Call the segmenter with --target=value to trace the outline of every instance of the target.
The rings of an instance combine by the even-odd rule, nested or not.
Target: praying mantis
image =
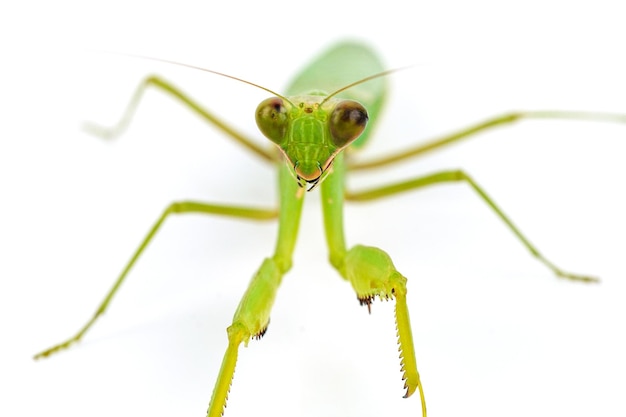
[[[567,272],[545,257],[517,227],[481,186],[462,170],[443,171],[386,185],[355,191],[346,188],[345,179],[350,171],[372,169],[422,155],[472,137],[489,129],[527,119],[581,119],[625,123],[626,116],[606,113],[553,111],[518,112],[501,115],[387,157],[365,161],[356,158],[356,152],[368,142],[386,99],[386,76],[390,73],[375,53],[365,45],[353,42],[343,42],[326,51],[292,81],[284,96],[263,87],[244,81],[273,95],[257,106],[256,120],[261,133],[274,144],[272,148],[261,147],[221,120],[166,80],[155,76],[147,78],[140,84],[119,124],[110,130],[92,125],[93,132],[102,136],[118,136],[128,124],[146,89],[155,88],[168,93],[258,157],[277,166],[279,173],[279,203],[276,209],[265,209],[190,201],[177,201],[168,206],[141,243],[94,314],[74,336],[35,355],[36,359],[47,357],[80,341],[106,309],[129,273],[167,218],[175,214],[206,214],[264,221],[278,219],[278,235],[274,253],[265,259],[253,276],[227,330],[228,344],[210,401],[207,417],[223,416],[241,344],[248,345],[250,339],[260,339],[268,328],[272,307],[282,280],[291,267],[305,195],[320,189],[324,228],[330,263],[355,292],[358,302],[370,311],[375,298],[394,300],[401,373],[406,397],[419,393],[422,415],[426,416],[426,397],[418,371],[407,301],[407,279],[396,268],[389,255],[378,247],[361,245],[347,246],[343,223],[343,201],[368,201],[444,183],[465,183],[486,204],[534,257],[560,278],[588,283],[598,281],[595,277]],[[233,77],[207,70],[218,75]]]

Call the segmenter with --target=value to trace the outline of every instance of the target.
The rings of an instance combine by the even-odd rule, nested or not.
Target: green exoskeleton
[[[223,414],[241,343],[247,345],[250,339],[261,338],[267,329],[273,304],[283,277],[291,267],[303,202],[307,191],[320,189],[326,239],[330,262],[342,278],[352,286],[360,303],[370,309],[374,298],[395,300],[395,311],[402,377],[406,398],[419,391],[422,413],[426,415],[425,397],[417,367],[407,303],[407,280],[395,267],[389,255],[378,247],[359,245],[346,247],[343,223],[343,204],[345,200],[371,200],[431,185],[450,182],[466,182],[517,237],[528,250],[559,277],[577,281],[594,282],[596,278],[564,272],[538,251],[478,184],[461,170],[445,171],[367,190],[347,191],[344,180],[349,170],[377,167],[422,154],[464,139],[485,130],[527,118],[558,118],[626,122],[626,116],[600,113],[541,111],[505,114],[388,157],[366,162],[357,161],[352,153],[366,144],[385,100],[385,77],[388,73],[375,53],[367,47],[358,43],[346,42],[335,46],[320,56],[304,71],[293,80],[285,95],[266,99],[257,107],[256,118],[259,129],[275,145],[272,149],[260,147],[217,118],[168,82],[158,77],[149,77],[140,85],[119,125],[111,129],[98,128],[97,132],[104,135],[118,135],[127,124],[147,87],[154,87],[167,92],[260,157],[276,165],[279,172],[280,201],[277,209],[262,209],[211,204],[193,201],[178,201],[168,206],[144,239],[91,319],[73,337],[38,354],[34,358],[46,357],[79,341],[106,309],[130,270],[163,223],[171,214],[200,213],[261,220],[278,218],[278,235],[274,253],[265,259],[253,277],[235,312],[232,323],[227,329],[228,343],[207,412],[208,417],[217,417]]]

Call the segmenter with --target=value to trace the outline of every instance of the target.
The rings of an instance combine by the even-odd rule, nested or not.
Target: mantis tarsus
[[[126,127],[146,88],[153,87],[165,91],[258,156],[278,166],[279,172],[280,201],[277,209],[264,209],[213,204],[194,201],[178,201],[169,205],[144,239],[93,316],[75,336],[38,354],[34,358],[46,357],[79,341],[106,309],[130,270],[168,216],[172,214],[199,213],[259,220],[279,219],[278,237],[274,254],[265,259],[253,277],[234,315],[233,322],[228,328],[228,345],[206,415],[216,417],[223,414],[237,359],[240,343],[247,345],[250,339],[260,339],[266,332],[273,303],[282,279],[291,266],[305,192],[320,187],[325,231],[330,263],[355,290],[358,301],[370,311],[374,298],[394,299],[398,341],[406,398],[419,391],[422,413],[426,415],[425,397],[417,367],[406,299],[406,278],[398,272],[387,253],[376,247],[357,245],[347,249],[343,229],[343,200],[363,201],[375,199],[440,183],[461,182],[469,185],[535,257],[559,277],[574,281],[595,282],[597,278],[566,272],[544,257],[476,182],[462,170],[444,171],[366,190],[352,191],[345,188],[345,176],[348,171],[375,168],[420,155],[454,143],[491,128],[530,118],[579,119],[626,123],[626,115],[586,112],[536,111],[505,114],[385,158],[366,161],[358,161],[353,154],[369,140],[371,130],[385,100],[385,77],[388,73],[372,50],[361,44],[346,42],[331,48],[294,79],[284,97],[260,86],[276,96],[263,101],[257,108],[256,118],[260,131],[276,145],[272,150],[261,147],[221,121],[167,81],[155,76],[146,78],[140,85],[119,124],[111,130],[92,126],[96,134],[115,137]]]

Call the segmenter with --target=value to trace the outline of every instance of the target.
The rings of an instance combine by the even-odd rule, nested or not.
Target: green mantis
[[[485,191],[471,177],[461,170],[444,171],[383,186],[357,191],[347,190],[344,179],[350,170],[363,170],[387,165],[449,145],[491,128],[530,118],[555,118],[626,122],[626,116],[600,113],[545,111],[511,113],[489,119],[473,126],[391,156],[369,161],[357,161],[353,153],[366,144],[385,101],[385,69],[376,54],[364,45],[345,42],[331,48],[294,79],[284,96],[260,87],[276,96],[263,101],[257,108],[256,119],[259,129],[275,146],[270,149],[260,147],[212,114],[168,82],[158,77],[149,77],[140,85],[120,123],[113,129],[94,128],[101,135],[118,135],[128,123],[146,88],[153,87],[167,92],[258,156],[279,168],[279,209],[265,209],[213,204],[195,201],[179,201],[169,205],[144,239],[93,316],[73,337],[38,354],[36,358],[46,357],[77,343],[106,310],[128,274],[167,218],[174,214],[198,213],[258,220],[278,219],[279,227],[274,253],[265,259],[253,276],[227,330],[228,344],[210,401],[207,417],[219,417],[224,412],[241,344],[247,345],[251,339],[260,339],[267,330],[273,305],[283,278],[291,268],[305,194],[318,189],[321,194],[324,228],[330,263],[353,288],[359,303],[371,311],[371,305],[376,298],[394,300],[401,373],[406,397],[419,392],[422,414],[426,416],[426,400],[418,369],[407,303],[407,279],[397,270],[388,254],[377,247],[361,245],[347,246],[343,223],[343,204],[345,200],[362,201],[377,199],[438,184],[458,182],[467,184],[505,224],[531,254],[559,277],[573,281],[594,282],[597,278],[568,272],[557,266],[537,249]]]

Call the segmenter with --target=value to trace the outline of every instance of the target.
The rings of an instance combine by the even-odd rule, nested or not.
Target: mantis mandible
[[[325,232],[331,266],[354,288],[359,303],[370,311],[375,298],[395,300],[395,314],[402,376],[406,398],[419,391],[422,415],[426,416],[426,401],[418,370],[407,304],[407,280],[395,267],[389,255],[378,247],[358,245],[347,248],[343,224],[343,204],[345,200],[362,201],[377,199],[442,183],[459,182],[467,184],[505,224],[533,256],[561,278],[583,282],[596,282],[594,277],[566,272],[544,257],[483,189],[463,170],[444,171],[387,185],[359,191],[348,190],[344,184],[348,171],[378,167],[423,154],[463,140],[489,129],[530,118],[581,119],[625,123],[625,115],[586,112],[540,111],[508,113],[387,157],[364,162],[355,159],[354,152],[366,145],[385,100],[387,72],[376,54],[365,45],[346,41],[329,49],[292,81],[284,96],[244,80],[276,96],[265,100],[257,107],[256,119],[259,130],[275,145],[270,149],[261,147],[220,120],[170,83],[156,76],[147,77],[139,86],[119,124],[111,129],[94,127],[95,132],[104,136],[117,136],[126,127],[148,86],[168,93],[262,159],[277,166],[279,173],[279,203],[277,209],[263,209],[189,201],[173,202],[166,208],[137,249],[92,317],[73,337],[35,355],[36,359],[47,357],[79,341],[105,311],[129,272],[169,215],[195,213],[259,220],[278,219],[278,235],[274,253],[265,259],[253,277],[235,312],[231,325],[227,328],[228,344],[207,411],[207,417],[217,417],[223,415],[241,344],[248,345],[250,339],[260,339],[267,330],[274,301],[283,277],[291,267],[305,193],[320,188]]]

